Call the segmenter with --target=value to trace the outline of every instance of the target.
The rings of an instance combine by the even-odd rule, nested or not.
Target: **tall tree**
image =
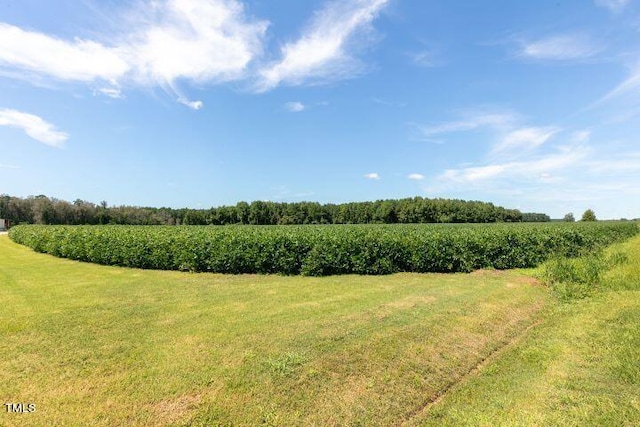
[[[596,221],[597,219],[593,210],[591,209],[587,209],[583,214],[581,220],[582,221]]]

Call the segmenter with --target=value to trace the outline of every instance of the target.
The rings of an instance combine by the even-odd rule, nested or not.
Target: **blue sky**
[[[163,206],[203,208],[253,200],[341,202],[422,196],[489,201],[503,206],[560,217],[572,211],[578,218],[586,208],[593,208],[599,218],[640,217],[640,6],[636,0],[472,1],[328,0],[8,0],[0,2],[0,192],[18,196],[44,194],[66,200],[106,201],[111,205]]]

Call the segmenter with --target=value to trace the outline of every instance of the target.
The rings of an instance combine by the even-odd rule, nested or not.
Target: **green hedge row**
[[[387,274],[401,271],[414,272],[466,272],[483,268],[507,269],[536,266],[553,255],[573,256],[626,239],[638,233],[639,229],[635,223],[615,222],[592,223],[424,225],[350,225],[294,226],[60,226],[22,225],[10,229],[10,239],[41,252],[81,261],[138,268],[227,273],[274,273],[290,275]]]

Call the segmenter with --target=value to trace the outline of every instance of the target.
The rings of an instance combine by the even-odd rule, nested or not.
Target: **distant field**
[[[394,425],[420,414],[423,408],[489,356],[538,321],[554,302],[546,289],[519,271],[460,274],[397,274],[389,276],[333,276],[321,278],[242,275],[234,276],[129,269],[80,263],[38,254],[0,235],[0,355],[0,401],[35,404],[35,413],[0,413],[0,425],[22,426],[47,425],[147,426],[170,425]]]
[[[505,269],[534,267],[552,256],[574,256],[635,236],[639,230],[636,224],[629,222],[586,222],[582,223],[506,224],[405,224],[383,225],[263,226],[46,226],[33,225],[18,226],[11,229],[10,238],[37,251],[66,258],[103,264],[150,269],[179,270],[236,274],[251,273],[321,276],[336,274],[388,274],[398,272],[468,272],[478,269]]]

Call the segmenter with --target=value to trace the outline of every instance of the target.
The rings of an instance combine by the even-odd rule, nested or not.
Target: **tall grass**
[[[551,288],[554,295],[562,301],[568,301],[586,298],[602,288],[606,273],[617,267],[623,266],[629,262],[629,257],[627,253],[616,250],[609,250],[600,249],[576,258],[554,257],[543,264],[539,270],[539,277]]]

